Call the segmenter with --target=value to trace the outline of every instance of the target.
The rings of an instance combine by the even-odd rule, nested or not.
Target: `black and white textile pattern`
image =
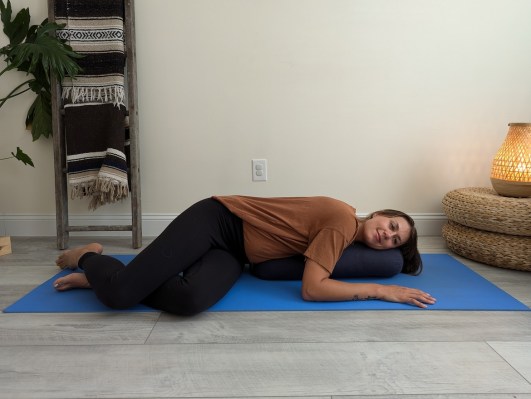
[[[90,197],[89,209],[95,209],[102,205],[124,199],[128,196],[129,188],[127,174],[127,161],[125,153],[126,137],[126,96],[124,83],[125,63],[124,24],[124,0],[55,0],[55,19],[58,24],[65,24],[64,28],[57,31],[57,36],[67,42],[75,51],[83,56],[78,62],[82,69],[81,73],[73,79],[65,78],[61,83],[65,114],[65,126],[68,180],[72,198]]]

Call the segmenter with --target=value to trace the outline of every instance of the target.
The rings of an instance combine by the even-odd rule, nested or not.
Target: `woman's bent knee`
[[[204,300],[206,299],[201,297],[195,293],[190,293],[185,297],[181,296],[181,300],[166,304],[161,310],[174,314],[184,316],[192,316],[200,313],[207,310],[213,304]]]
[[[104,295],[100,295],[96,294],[99,300],[106,306],[112,309],[121,310],[129,308],[138,304],[139,302],[137,299],[133,298],[125,292],[118,290],[116,290],[111,293],[107,293]]]

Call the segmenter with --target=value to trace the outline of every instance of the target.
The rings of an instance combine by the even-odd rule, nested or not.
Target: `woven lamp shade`
[[[491,176],[491,181],[494,189],[499,195],[513,197],[531,197],[531,123],[510,123],[509,129],[506,139],[497,153],[493,161]]]

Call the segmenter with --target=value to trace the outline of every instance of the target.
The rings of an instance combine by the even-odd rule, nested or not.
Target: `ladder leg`
[[[127,75],[128,102],[129,120],[130,144],[131,191],[132,225],[132,234],[133,248],[138,248],[142,246],[142,225],[141,202],[140,177],[138,130],[138,111],[137,106],[138,102],[137,95],[136,56],[136,48],[134,22],[135,21],[134,10],[134,0],[125,0],[125,28]]]
[[[52,87],[56,87],[56,93],[52,94],[52,115],[53,137],[54,159],[55,183],[56,213],[57,249],[64,249],[68,247],[69,236],[68,227],[68,200],[67,187],[66,164],[66,156],[64,134],[62,119],[59,107],[59,86],[54,78],[52,81]]]

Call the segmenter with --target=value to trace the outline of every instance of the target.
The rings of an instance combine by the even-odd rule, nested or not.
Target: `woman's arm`
[[[435,299],[428,294],[420,290],[400,286],[365,283],[351,283],[330,279],[327,271],[317,263],[311,259],[307,259],[305,265],[302,281],[302,296],[304,300],[311,301],[342,301],[359,300],[376,299],[393,302],[405,303],[424,308],[429,304],[435,303]]]

